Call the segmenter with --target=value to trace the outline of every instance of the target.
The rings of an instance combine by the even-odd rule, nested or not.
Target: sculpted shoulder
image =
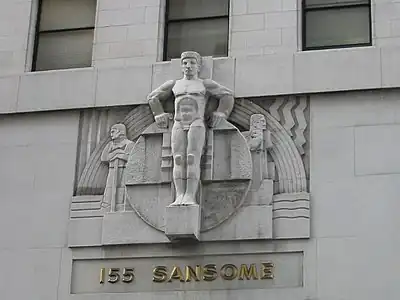
[[[211,79],[203,79],[203,83],[206,88],[211,88],[215,87],[219,85],[218,83]]]
[[[149,94],[147,98],[149,101],[153,99],[155,97],[161,97],[166,96],[170,93],[172,92],[172,88],[173,88],[176,82],[176,80],[168,80],[161,85]]]
[[[171,90],[174,86],[176,82],[176,80],[169,80],[165,82],[157,89],[170,90]]]
[[[213,95],[228,95],[233,96],[233,91],[211,79],[205,79],[204,78],[203,83],[207,91],[211,93]]]
[[[169,87],[171,87],[172,88],[176,82],[176,80],[169,80],[165,82],[162,86]]]

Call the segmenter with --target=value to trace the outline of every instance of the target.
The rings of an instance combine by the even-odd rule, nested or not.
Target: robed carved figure
[[[125,124],[119,123],[113,125],[110,130],[110,134],[111,140],[102,151],[101,157],[101,161],[108,164],[109,169],[106,186],[102,203],[102,207],[109,211],[113,212],[119,210],[124,210],[123,206],[125,205],[125,196],[124,171],[129,154],[135,144],[126,137],[126,129]]]
[[[171,145],[174,164],[173,169],[173,180],[175,187],[175,201],[170,205],[196,205],[195,196],[199,186],[201,157],[205,143],[206,131],[206,126],[214,127],[218,125],[221,119],[227,119],[232,111],[234,103],[233,93],[227,88],[210,79],[201,80],[199,77],[201,62],[201,56],[196,52],[188,51],[181,54],[181,64],[183,75],[183,79],[167,81],[151,93],[148,97],[149,104],[153,113],[157,126],[161,128],[167,128],[171,114],[165,112],[162,103],[173,95],[175,98],[174,103],[175,113],[171,137]],[[217,110],[213,112],[209,122],[205,125],[205,117],[207,102],[211,95],[220,101]]]

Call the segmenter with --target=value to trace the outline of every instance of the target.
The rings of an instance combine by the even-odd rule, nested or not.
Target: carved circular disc
[[[215,228],[232,216],[242,205],[250,188],[252,173],[252,158],[245,139],[238,129],[228,122],[224,121],[211,131],[207,132],[206,151],[202,158],[201,181],[197,199],[202,211],[201,231],[206,231]],[[172,170],[173,164],[170,145],[170,130],[158,129],[154,123],[145,130],[137,141],[131,153],[125,170],[126,186],[129,201],[135,211],[146,223],[159,230],[164,232],[165,222],[164,217],[166,207],[172,203],[174,191],[172,180]]]

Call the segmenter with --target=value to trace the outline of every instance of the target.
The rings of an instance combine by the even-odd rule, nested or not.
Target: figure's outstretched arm
[[[147,98],[150,107],[152,111],[154,116],[156,116],[161,115],[165,113],[162,105],[162,101],[164,101],[168,99],[172,94],[172,89],[175,83],[174,79],[166,82],[156,89],[149,94]]]
[[[231,113],[234,106],[234,99],[233,92],[229,89],[225,87],[210,79],[206,79],[205,81],[204,79],[204,84],[208,92],[219,100],[219,104],[217,109],[216,112],[219,113],[223,113],[227,119]]]

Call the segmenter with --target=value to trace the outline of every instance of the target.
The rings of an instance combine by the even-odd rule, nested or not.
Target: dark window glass
[[[303,49],[306,50],[347,47],[366,45],[371,45],[371,21],[370,0],[305,0],[303,10],[304,10],[303,19]]]
[[[164,56],[164,60],[168,60],[174,58],[179,58],[181,53],[185,51],[191,50],[199,52],[203,56],[227,56],[228,50],[229,3],[229,0],[169,0],[167,4],[165,40]]]
[[[36,40],[35,55],[32,69],[36,71],[44,70],[63,69],[85,67],[91,66],[96,7],[96,0],[41,0],[40,7]]]

